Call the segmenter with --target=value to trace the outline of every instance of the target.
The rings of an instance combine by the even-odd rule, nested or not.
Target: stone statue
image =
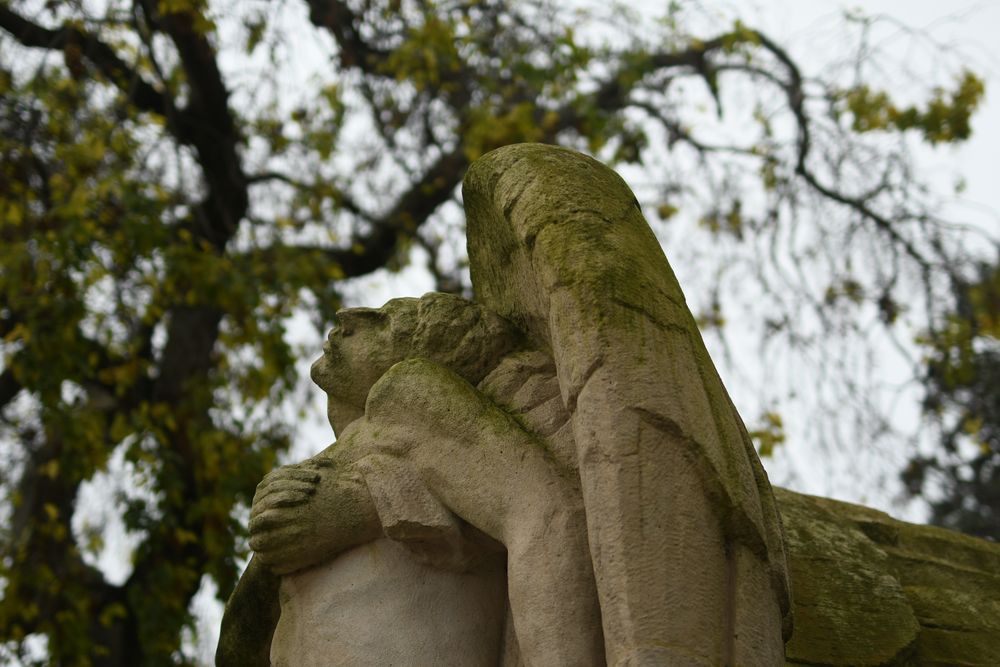
[[[526,664],[531,665],[776,664],[783,659],[789,604],[781,527],[770,488],[743,427],[713,367],[671,271],[628,186],[608,168],[578,153],[543,145],[518,145],[495,151],[474,164],[465,182],[470,258],[478,305],[440,294],[343,312],[312,375],[329,396],[329,417],[339,440],[313,460],[270,473],[257,490],[250,527],[255,558],[226,611],[229,625],[239,618],[241,597],[262,610],[258,647],[244,641],[239,664],[328,664]],[[278,610],[273,600],[276,585],[266,570],[281,577]],[[225,620],[219,664],[227,661]]]
[[[328,395],[328,415],[338,441],[308,461],[271,472],[260,484],[250,513],[252,560],[227,605],[217,656],[219,666],[420,665],[775,665],[988,664],[1000,651],[1000,547],[932,528],[909,526],[868,509],[781,491],[778,497],[790,539],[786,541],[777,502],[738,416],[712,364],[676,281],[631,192],[617,175],[591,158],[561,148],[527,144],[500,148],[473,164],[464,183],[469,252],[476,303],[442,293],[342,311],[311,376]]]
[[[432,294],[419,299],[396,299],[382,308],[343,310],[312,376],[329,395],[329,415],[339,439],[311,462],[274,471],[259,487],[251,517],[251,545],[263,563],[282,576],[281,611],[272,643],[271,662],[276,665],[439,664],[469,665],[526,664],[594,665],[603,663],[600,619],[589,556],[581,496],[575,474],[534,430],[533,414],[520,421],[472,386],[531,388],[529,379],[552,367],[542,356],[512,350],[521,338],[502,318],[455,296]],[[514,406],[559,396],[554,381],[514,398]],[[502,643],[507,602],[516,636]],[[310,567],[330,560],[329,567]]]
[[[716,372],[673,273],[632,192],[618,175],[593,159],[568,150],[540,145],[517,145],[496,150],[473,164],[464,182],[470,264],[477,300],[514,323],[554,359],[562,400],[571,420],[593,564],[599,596],[607,662],[612,665],[779,664],[783,658],[783,639],[790,635],[789,594],[781,525],[771,490],[745,429]]]

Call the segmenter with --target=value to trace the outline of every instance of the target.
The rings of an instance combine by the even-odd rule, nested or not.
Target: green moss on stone
[[[1000,545],[938,528],[904,523],[871,508],[775,489],[786,532],[792,585],[795,632],[785,651],[789,664],[830,665],[997,665],[1000,654]]]

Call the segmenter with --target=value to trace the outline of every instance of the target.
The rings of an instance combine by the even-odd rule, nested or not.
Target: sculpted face
[[[475,385],[504,353],[516,347],[517,335],[509,324],[461,297],[430,292],[419,299],[408,297],[393,299],[380,308],[352,308],[339,311],[321,357],[312,365],[311,378],[328,396],[328,416],[337,435],[352,421],[362,416],[370,388],[396,363],[417,355],[446,367]]]
[[[323,355],[311,367],[311,379],[328,394],[328,415],[336,433],[350,422],[362,415],[369,390],[382,375],[395,363],[406,357],[402,351],[396,349],[391,332],[392,312],[384,307],[379,309],[365,308],[355,308],[342,310],[337,313],[336,324],[329,333]]]

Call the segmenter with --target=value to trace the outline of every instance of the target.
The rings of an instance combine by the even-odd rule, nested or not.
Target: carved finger
[[[279,509],[268,509],[251,518],[249,524],[249,528],[251,536],[274,530],[288,524],[288,513],[284,512]]]
[[[295,491],[291,491],[286,493],[273,493],[263,500],[256,500],[250,507],[250,518],[253,519],[261,514],[275,510],[284,510],[308,503],[312,495]]]
[[[314,487],[305,491],[297,489],[281,490],[268,494],[264,499],[258,500],[256,498],[253,506],[255,508],[259,507],[258,514],[269,509],[286,508],[297,506],[306,503],[315,492]],[[253,509],[251,513],[253,516]]]
[[[282,497],[271,496],[266,502],[256,504],[252,507],[250,517],[252,521],[261,515],[278,513],[283,517],[282,521],[286,521],[294,520],[295,514],[289,514],[291,508],[303,505],[308,501],[307,497],[296,498],[292,497],[280,498]]]
[[[269,497],[277,493],[297,492],[307,495],[311,495],[315,493],[316,489],[316,484],[294,480],[278,480],[263,489],[259,489],[255,495],[253,501],[254,505],[263,502]]]
[[[301,528],[287,526],[283,528],[252,535],[249,541],[249,545],[254,552],[260,554],[263,559],[270,564],[280,560],[288,560],[302,541],[303,532]]]
[[[259,490],[273,483],[278,480],[287,479],[292,479],[309,483],[315,483],[319,481],[321,475],[314,469],[304,468],[301,466],[286,466],[270,471],[262,480],[256,488]]]

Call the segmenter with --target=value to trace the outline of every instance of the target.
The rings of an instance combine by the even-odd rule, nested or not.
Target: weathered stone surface
[[[743,426],[714,368],[676,279],[632,192],[617,174],[595,160],[567,149],[526,143],[494,150],[472,165],[463,184],[472,282],[479,301],[524,329],[534,343],[552,352],[564,405],[571,417],[599,597],[609,664],[670,664],[684,662],[767,664],[781,660],[782,619],[789,604],[780,526],[769,485]]]
[[[256,554],[226,609],[218,665],[455,664],[542,665],[774,665],[989,664],[997,656],[999,555],[994,545],[898,522],[867,509],[781,491],[788,560],[778,506],[744,428],[717,375],[665,258],[621,178],[590,158],[554,147],[529,145],[504,148],[476,163],[465,185],[473,279],[481,304],[439,293],[341,312],[312,376],[328,396],[328,414],[338,442],[311,460],[271,472],[260,484],[251,509],[250,543]],[[797,629],[785,652],[793,605]]]
[[[303,664],[303,656],[348,655],[345,664],[381,665],[438,626],[451,624],[448,608],[465,609],[457,634],[471,643],[452,645],[454,664],[464,664],[604,665],[600,615],[587,544],[584,512],[575,471],[558,460],[550,443],[530,430],[533,423],[556,429],[560,417],[551,400],[553,365],[536,355],[511,350],[520,339],[500,317],[455,296],[432,294],[419,299],[396,299],[381,309],[344,310],[312,375],[331,398],[330,416],[339,441],[309,462],[272,471],[260,485],[251,510],[251,545],[267,566],[283,576],[281,618],[270,645],[273,664]],[[469,577],[490,554],[506,550],[506,600],[511,622],[470,626]],[[359,635],[327,604],[332,598],[351,608],[350,618],[396,619],[401,644],[389,643],[384,654],[373,650],[376,634]],[[390,589],[371,584],[358,591],[353,581],[413,581],[424,598],[436,590],[438,604],[421,604],[427,617],[411,622],[408,588],[398,585],[402,599],[381,603]],[[403,546],[408,560],[394,557],[377,566],[352,554],[383,535]],[[411,664],[438,664],[438,659],[419,658],[427,648],[416,642]],[[490,398],[518,385],[505,409]],[[463,654],[464,647],[492,647],[493,654]],[[471,383],[497,386],[496,393],[475,388]],[[353,564],[347,568],[337,565],[346,557]],[[339,622],[322,623],[331,613]]]
[[[869,508],[774,488],[787,534],[787,546],[792,583],[795,633],[786,647],[786,665],[870,666],[881,665],[995,666],[1000,652],[1000,545],[938,528],[902,522]],[[251,567],[233,598],[241,625],[232,625],[233,609],[227,609],[228,626],[224,626],[222,638],[232,659],[219,665],[268,665],[267,650],[277,614],[267,611],[277,605],[276,580]],[[370,618],[361,599],[353,598],[362,618]],[[508,647],[509,665],[522,665]],[[495,638],[498,626],[482,632]],[[406,564],[411,573],[425,566]],[[337,632],[343,631],[333,622],[327,626]],[[261,637],[267,639],[261,658]],[[371,639],[370,632],[356,639]],[[435,576],[450,576],[439,571]]]
[[[774,489],[786,530],[792,586],[795,633],[786,647],[787,664],[862,666],[889,665],[994,666],[1000,658],[1000,545],[939,528],[906,523],[866,507]]]
[[[280,615],[280,605],[278,597],[280,578],[268,571],[258,558],[252,558],[227,603],[221,625],[219,642],[216,653],[216,667],[267,667],[270,663],[270,654],[273,632]]]
[[[900,584],[888,571],[886,555],[851,522],[808,497],[775,490],[785,525],[792,585],[795,632],[786,648],[786,657],[791,664],[882,665],[891,663],[910,653],[918,631],[918,625]]]
[[[474,570],[458,574],[419,563],[403,545],[390,539],[382,539],[354,548],[325,563],[282,577],[280,596],[281,617],[274,632],[271,664],[275,667],[354,667],[358,665],[435,665],[455,667],[496,667],[502,636],[506,605],[506,582],[503,557],[487,560]]]

